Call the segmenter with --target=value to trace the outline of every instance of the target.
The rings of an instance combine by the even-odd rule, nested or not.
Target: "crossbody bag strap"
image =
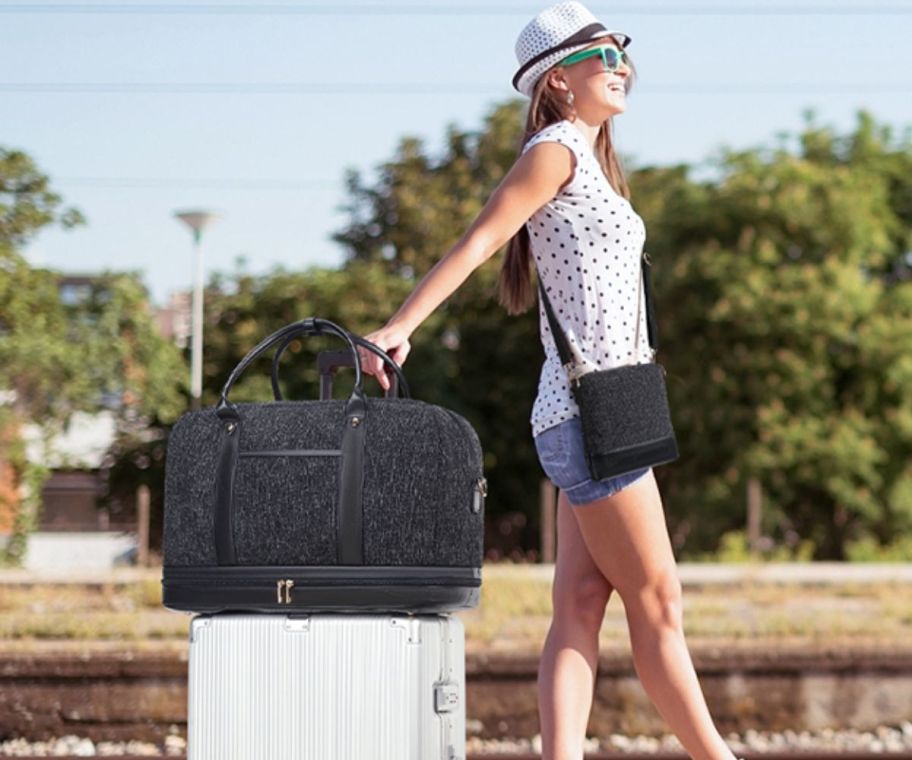
[[[554,312],[547,294],[544,289],[540,277],[538,283],[540,297],[543,303],[554,341],[563,366],[572,363],[572,355],[569,348],[569,343],[565,334],[561,328]]]
[[[656,327],[656,321],[654,309],[654,302],[652,296],[651,273],[651,260],[648,254],[644,250],[643,255],[643,264],[642,268],[644,289],[647,312],[647,318],[648,340],[654,356],[658,349],[658,339]]]
[[[636,336],[635,340],[638,349],[640,316],[640,290],[645,294],[648,340],[654,356],[658,346],[650,281],[650,273],[651,261],[645,250],[641,257],[641,280],[642,288],[638,288],[638,300]],[[548,296],[539,277],[538,284],[539,292],[561,361],[564,366],[572,363],[573,359],[565,332],[561,328]]]

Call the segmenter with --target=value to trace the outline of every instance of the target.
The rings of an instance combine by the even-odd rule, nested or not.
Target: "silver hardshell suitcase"
[[[465,760],[465,682],[464,629],[461,620],[451,615],[384,615],[328,614],[296,615],[217,614],[195,616],[190,626],[188,717],[188,760]]]

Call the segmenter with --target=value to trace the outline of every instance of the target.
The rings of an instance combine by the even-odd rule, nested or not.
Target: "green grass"
[[[843,642],[891,641],[900,644],[912,640],[912,592],[901,584],[850,584],[814,587],[776,584],[744,584],[733,586],[686,588],[684,592],[684,632],[690,644],[725,639],[746,643],[806,642],[810,644],[838,639]],[[540,647],[547,633],[551,615],[550,586],[547,581],[524,578],[515,570],[498,568],[486,573],[479,609],[459,614],[465,624],[468,648],[527,649]],[[600,637],[602,644],[630,646],[622,599],[615,593],[609,603]]]
[[[899,584],[853,584],[826,586],[794,586],[775,584],[689,587],[684,590],[684,630],[690,645],[728,640],[735,643],[771,645],[785,642],[896,643],[912,642],[912,594],[907,586]],[[62,646],[93,642],[112,646],[121,642],[133,649],[154,644],[185,645],[190,616],[162,608],[160,578],[151,576],[133,583],[120,582],[96,586],[64,585],[0,586],[0,647],[22,649],[31,641],[44,648],[58,643]],[[537,652],[546,636],[551,618],[551,590],[549,577],[518,566],[486,566],[479,608],[458,614],[465,625],[468,650]],[[609,603],[600,637],[605,646],[630,647],[623,602],[616,593]]]

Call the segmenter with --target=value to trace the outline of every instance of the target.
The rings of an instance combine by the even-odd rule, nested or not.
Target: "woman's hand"
[[[399,365],[403,364],[410,350],[410,345],[407,331],[388,325],[365,336],[365,339],[375,344],[387,353]],[[391,385],[384,363],[380,357],[364,348],[358,347],[363,371],[376,377],[383,390],[387,391]]]

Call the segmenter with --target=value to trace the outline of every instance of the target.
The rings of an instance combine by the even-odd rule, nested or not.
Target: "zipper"
[[[444,408],[462,432],[469,453],[468,464],[470,468],[475,468],[475,459],[481,460],[483,456],[476,434],[470,423],[452,410]],[[474,514],[480,513],[484,505],[484,501],[487,494],[487,481],[482,472],[480,476],[473,484],[473,488],[471,508]]]
[[[354,585],[360,587],[397,585],[414,586],[428,585],[447,586],[480,586],[480,579],[463,577],[402,577],[394,580],[365,578],[357,579],[322,579],[315,583],[312,579],[297,584],[301,587],[337,587]],[[276,581],[269,579],[255,579],[183,578],[172,578],[165,580],[166,585],[175,586],[213,587],[228,588],[265,588],[276,586],[278,603],[290,603],[290,591],[296,584],[294,579],[280,579]]]
[[[352,572],[333,573],[332,567],[321,567],[309,573],[301,574],[300,569],[292,567],[247,567],[239,566],[223,567],[182,567],[164,569],[164,582],[170,585],[187,585],[205,587],[263,587],[268,586],[275,587],[279,603],[286,603],[293,587],[326,586],[447,585],[480,586],[481,574],[478,568],[428,568],[426,573],[419,572],[425,568],[414,568],[414,573],[389,571],[365,577],[364,573],[377,569],[370,566],[351,568]]]
[[[451,568],[440,573],[421,573],[422,568],[410,568],[415,572],[395,573],[384,567],[385,572],[373,577],[347,572],[333,575],[312,571],[324,568],[296,568],[292,566],[253,567],[231,566],[227,567],[195,567],[165,568],[163,575],[163,596],[166,607],[180,610],[227,609],[250,605],[259,610],[292,609],[295,605],[318,604],[310,595],[315,595],[325,601],[339,594],[354,593],[362,600],[355,605],[363,604],[379,594],[381,598],[385,589],[397,588],[404,597],[416,599],[428,589],[435,588],[438,592],[430,594],[429,604],[456,604],[463,610],[466,602],[476,597],[481,583],[481,568]],[[346,567],[344,570],[370,572],[371,568]]]

